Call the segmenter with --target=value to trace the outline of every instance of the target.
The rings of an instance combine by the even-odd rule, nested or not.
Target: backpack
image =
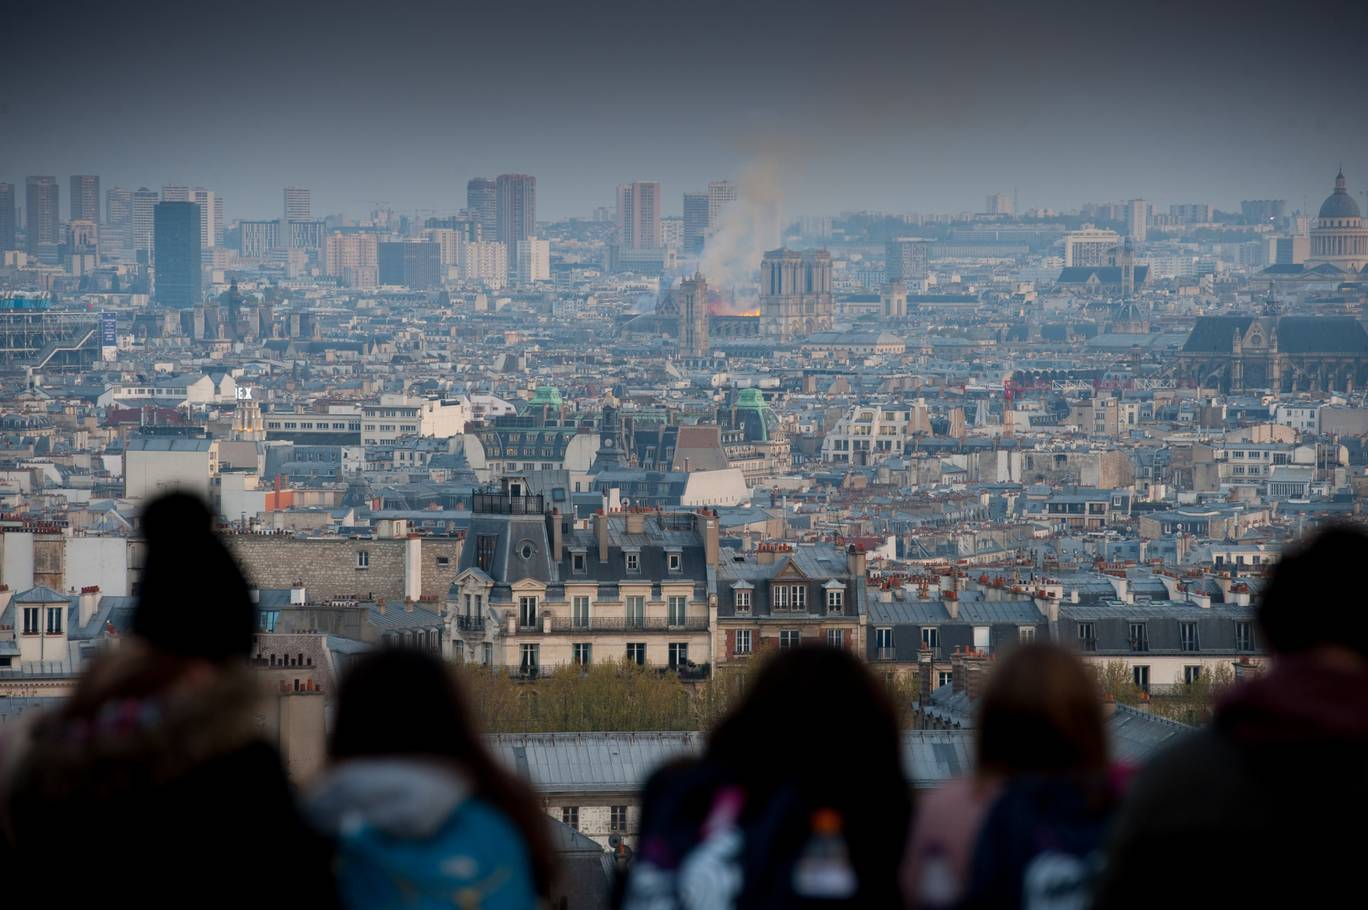
[[[1060,777],[1029,777],[1009,782],[992,806],[979,833],[974,852],[969,883],[963,903],[967,907],[1018,907],[1024,910],[1087,910],[1102,862],[1103,849],[1116,798],[1107,784]]]

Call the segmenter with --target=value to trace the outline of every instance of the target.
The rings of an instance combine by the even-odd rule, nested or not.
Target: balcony
[[[875,649],[875,660],[882,661],[891,661],[896,659],[896,649],[893,647],[880,647]]]
[[[459,631],[483,631],[485,624],[485,620],[483,616],[458,616],[456,619],[456,626]]]
[[[554,616],[546,618],[546,631],[552,633],[618,633],[635,631],[682,632],[699,632],[708,630],[708,619],[704,617],[687,617],[681,622],[670,622],[668,618],[662,617],[629,618],[620,616],[599,617],[594,615],[586,621]]]

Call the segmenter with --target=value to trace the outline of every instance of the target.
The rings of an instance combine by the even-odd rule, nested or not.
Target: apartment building
[[[577,528],[540,494],[529,494],[526,479],[505,475],[496,490],[473,494],[471,522],[457,575],[448,595],[448,636],[455,659],[506,668],[528,677],[560,667],[626,659],[637,664],[668,667],[687,676],[706,675],[714,658],[710,630],[717,597],[714,577],[719,558],[719,532],[716,514],[631,511],[594,514],[587,528]]]

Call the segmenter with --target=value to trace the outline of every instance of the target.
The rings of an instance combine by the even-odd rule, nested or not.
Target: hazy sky
[[[878,0],[678,2],[270,0],[120,2],[5,0],[6,77],[0,80],[0,179],[21,182],[27,174],[55,174],[95,173],[109,185],[201,184],[226,195],[228,217],[275,217],[286,183],[313,187],[315,212],[365,213],[377,199],[402,210],[459,208],[468,177],[516,170],[537,175],[539,218],[579,215],[612,202],[615,183],[636,178],[663,181],[667,213],[680,211],[680,194],[757,163],[776,172],[789,215],[863,208],[890,211],[978,211],[987,192],[1017,190],[1023,209],[1143,196],[1157,202],[1206,201],[1233,208],[1241,198],[1272,196],[1318,206],[1341,160],[1356,195],[1368,187],[1368,81],[1364,68],[1368,2],[1174,2],[1158,0],[882,2]]]

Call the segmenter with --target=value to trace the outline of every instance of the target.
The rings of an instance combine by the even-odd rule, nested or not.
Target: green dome
[[[753,388],[745,388],[740,391],[736,401],[735,407],[739,409],[762,409],[767,406],[763,396],[759,389]]]
[[[746,388],[739,391],[734,405],[735,419],[738,428],[745,430],[746,438],[751,441],[767,441],[772,438],[779,425],[778,417],[765,399],[761,391],[755,388]]]
[[[530,408],[546,405],[557,409],[561,408],[563,403],[559,389],[553,386],[545,385],[537,388],[529,403]]]

